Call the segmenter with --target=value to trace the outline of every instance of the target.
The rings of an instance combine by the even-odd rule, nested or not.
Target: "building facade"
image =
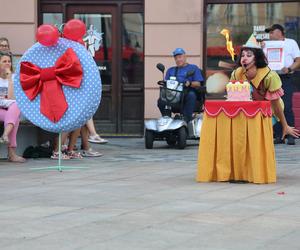
[[[176,47],[183,47],[187,52],[189,62],[196,64],[203,69],[207,76],[219,73],[226,75],[231,71],[223,65],[232,63],[230,55],[226,49],[226,39],[220,32],[224,29],[231,31],[230,36],[237,54],[238,49],[259,26],[268,26],[274,23],[281,23],[287,31],[287,37],[293,38],[300,44],[300,4],[298,0],[293,1],[273,0],[250,1],[232,0],[136,0],[2,0],[0,11],[0,36],[7,37],[10,41],[12,51],[18,59],[30,47],[36,42],[35,33],[38,26],[44,23],[51,23],[62,29],[64,23],[73,18],[79,18],[86,24],[87,32],[85,39],[87,48],[93,56],[101,74],[103,90],[101,104],[94,117],[97,128],[101,133],[125,135],[143,135],[144,119],[158,117],[159,113],[156,105],[159,93],[157,82],[163,76],[155,67],[157,63],[162,63],[167,67],[173,66],[174,62],[171,53]]]

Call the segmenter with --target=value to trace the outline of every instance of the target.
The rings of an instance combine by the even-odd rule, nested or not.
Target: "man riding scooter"
[[[165,80],[169,80],[171,78],[184,83],[187,90],[184,95],[183,112],[184,119],[187,123],[192,120],[192,117],[194,110],[197,98],[197,91],[196,89],[200,87],[204,79],[198,66],[188,63],[185,51],[181,48],[177,48],[173,51],[174,61],[175,59],[176,66],[169,68],[166,73]],[[160,99],[159,99],[157,104],[159,108],[162,115],[168,115],[165,108],[166,102]],[[189,71],[194,71],[194,74],[190,76],[187,76]],[[171,110],[168,111],[171,112]]]
[[[160,86],[160,97],[158,101],[158,106],[161,112],[162,118],[145,120],[145,147],[152,150],[154,141],[165,140],[169,146],[177,146],[178,149],[184,149],[186,146],[186,139],[197,139],[200,137],[201,123],[201,117],[197,115],[193,117],[193,114],[197,99],[199,100],[199,106],[202,105],[204,100],[205,86],[201,86],[201,82],[204,81],[200,69],[195,65],[187,63],[185,52],[182,48],[178,48],[173,51],[176,66],[168,69],[166,75],[164,75],[165,67],[163,64],[159,63],[156,65],[157,69],[163,73],[163,80],[156,83]],[[172,113],[177,113],[173,118]]]

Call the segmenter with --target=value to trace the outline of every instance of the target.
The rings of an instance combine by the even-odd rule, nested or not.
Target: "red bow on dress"
[[[40,68],[32,63],[28,62],[22,62],[20,70],[20,79],[21,85],[27,97],[32,101],[39,93],[41,94],[40,103],[40,110],[42,114],[55,123],[61,119],[68,107],[65,96],[62,89],[62,85],[69,86],[75,88],[79,88],[81,83],[83,71],[79,60],[74,51],[69,47],[62,56],[56,61],[55,66],[47,68]]]

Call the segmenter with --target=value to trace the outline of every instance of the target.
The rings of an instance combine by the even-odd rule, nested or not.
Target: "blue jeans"
[[[294,126],[294,116],[292,108],[292,100],[293,94],[295,90],[295,86],[293,83],[293,79],[294,79],[292,75],[280,75],[280,76],[282,83],[282,87],[284,91],[284,96],[283,94],[282,99],[284,103],[284,114],[287,122],[289,126]],[[282,135],[282,127],[280,122],[278,122],[278,123],[274,125],[274,129],[275,137],[281,137]]]
[[[195,91],[196,90],[190,89],[184,96],[183,108],[182,113],[186,122],[188,122],[193,119],[192,118],[197,98],[197,95]],[[159,99],[157,104],[159,108],[162,115],[171,115],[165,109],[166,102],[165,102],[160,99]],[[173,112],[173,109],[172,110]]]

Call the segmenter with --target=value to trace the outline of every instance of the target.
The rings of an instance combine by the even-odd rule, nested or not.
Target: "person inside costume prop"
[[[176,64],[177,65],[168,69],[165,76],[165,80],[169,80],[171,76],[172,77],[176,77],[176,81],[181,83],[185,83],[185,88],[188,90],[184,96],[183,111],[184,118],[186,122],[189,122],[192,118],[197,98],[197,88],[199,88],[204,80],[199,67],[193,64],[189,64],[187,61],[186,52],[181,48],[176,48],[173,52],[173,56]],[[162,115],[167,115],[165,109],[166,103],[160,97],[157,104],[159,108]],[[194,70],[194,74],[187,78],[187,72],[192,71],[190,70]]]
[[[19,125],[20,117],[20,111],[15,101],[13,83],[13,78],[12,57],[11,53],[2,51],[0,54],[0,120],[4,122],[4,131],[0,139],[0,142],[8,145],[8,160],[12,162],[18,162],[22,163],[26,161],[24,158],[16,154],[16,148],[17,146],[16,137]]]
[[[270,40],[283,41],[284,61],[284,66],[278,73],[280,77],[282,83],[282,87],[284,91],[284,96],[282,97],[284,104],[284,112],[287,122],[292,126],[294,126],[294,115],[292,109],[292,97],[295,90],[295,80],[294,73],[295,69],[300,68],[300,52],[299,47],[296,41],[292,39],[285,38],[285,31],[283,27],[279,24],[274,24],[265,30],[270,36]],[[285,141],[281,135],[281,127],[279,123],[274,126],[275,138],[274,143],[277,144],[281,143],[285,143]],[[287,145],[295,145],[295,138],[291,135],[287,135]]]
[[[300,134],[298,130],[293,127],[289,126],[286,120],[283,110],[283,103],[281,97],[284,93],[281,87],[281,82],[280,78],[276,72],[271,70],[268,66],[267,60],[263,51],[259,45],[256,41],[248,41],[242,48],[238,60],[238,68],[232,72],[231,80],[241,80],[243,81],[247,80],[251,85],[253,90],[252,95],[252,99],[257,101],[262,100],[267,100],[271,101],[273,113],[280,122],[282,126],[282,138],[288,135],[298,138]]]

